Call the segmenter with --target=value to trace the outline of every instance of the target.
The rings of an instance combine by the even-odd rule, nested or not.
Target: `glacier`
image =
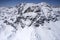
[[[13,7],[0,7],[0,40],[60,40],[60,8],[56,8],[52,6],[47,3],[43,2],[39,3],[35,4],[37,3],[21,3]]]

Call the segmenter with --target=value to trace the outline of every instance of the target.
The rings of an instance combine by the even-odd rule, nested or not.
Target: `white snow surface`
[[[52,6],[44,2],[36,4],[34,3],[24,3],[26,4],[22,3],[21,5],[17,5],[17,7],[0,7],[0,40],[60,40],[60,9],[58,9],[52,8]],[[36,25],[38,26],[35,26]]]

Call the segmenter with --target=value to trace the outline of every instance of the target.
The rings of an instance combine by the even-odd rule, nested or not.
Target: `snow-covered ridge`
[[[55,10],[55,8],[54,8],[50,5],[44,2],[36,4],[35,3],[22,3],[22,4],[19,4],[14,7],[0,7],[0,34],[2,35],[0,36],[1,37],[0,40],[40,40],[40,36],[42,37],[42,40],[44,40],[44,39],[47,40],[49,39],[49,40],[55,40],[55,37],[54,36],[48,37],[49,36],[51,35],[51,33],[50,33],[48,35],[46,33],[44,35],[41,35],[43,33],[45,32],[45,29],[51,30],[51,27],[46,27],[46,25],[48,26],[49,24],[52,25],[53,24],[54,25],[53,23],[55,23],[57,21],[57,22],[60,21],[60,9],[57,9]],[[35,36],[38,36],[38,38],[34,39],[34,37],[30,39],[30,32],[35,32],[35,31],[38,30],[37,35],[35,35],[35,33],[33,33],[32,35],[34,34]],[[24,38],[21,38],[19,39],[19,37],[17,37],[18,36],[20,35],[20,38],[21,36],[26,37],[25,39]],[[26,35],[24,33],[25,33],[25,31],[27,31],[26,34],[29,32],[28,36],[26,37]],[[48,38],[47,39],[45,39],[45,37],[47,35]],[[39,30],[41,29],[42,31],[40,33]],[[58,30],[58,29],[53,29],[53,30]],[[16,36],[15,36],[15,33],[17,33]],[[39,27],[37,29],[35,27]],[[13,36],[15,36],[16,37],[16,39]],[[29,38],[27,39],[27,37],[29,37]],[[34,30],[33,28],[35,28]],[[40,35],[39,37],[38,35]],[[13,37],[14,39],[12,39]],[[32,28],[32,27],[34,27]],[[17,31],[17,30],[19,30]],[[31,30],[33,30],[31,31]],[[20,31],[22,31],[20,32]],[[2,34],[2,33],[4,33]],[[3,35],[3,37],[2,36]],[[56,10],[57,10],[57,11]],[[59,24],[59,23],[58,23]],[[48,25],[47,24],[48,24]],[[30,27],[30,28],[29,28]],[[41,28],[42,28],[42,29]],[[36,29],[36,30],[35,29]],[[8,31],[7,30],[8,30]],[[44,30],[44,31],[43,31]],[[29,32],[30,31],[30,32]],[[46,32],[47,32],[47,31]],[[39,33],[38,32],[39,32]],[[58,33],[58,32],[57,32]],[[22,34],[22,35],[21,35]],[[46,35],[45,35],[46,34]],[[49,35],[50,34],[50,35]],[[53,35],[53,34],[52,34]],[[7,36],[6,36],[7,35]],[[24,35],[24,36],[23,35]],[[56,35],[55,35],[56,36]],[[6,37],[5,36],[6,36]],[[44,36],[44,37],[43,37]],[[60,37],[60,36],[59,36]],[[58,39],[59,39],[59,38]]]
[[[6,23],[6,24],[16,27],[17,24],[21,24],[21,27],[23,27],[24,25],[30,26],[34,24],[35,25],[36,24],[36,26],[38,26],[37,24],[39,24],[39,25],[44,25],[45,22],[48,22],[49,23],[50,21],[53,21],[53,22],[58,21],[59,18],[60,18],[60,12],[59,9],[57,9],[58,11],[55,11],[55,9],[52,6],[44,2],[36,4],[35,3],[22,3],[22,4],[19,4],[17,6],[14,7],[0,7],[0,20],[1,20],[1,22]],[[27,21],[30,21],[27,23]],[[25,23],[26,22],[26,23]],[[23,24],[23,25],[22,25]]]

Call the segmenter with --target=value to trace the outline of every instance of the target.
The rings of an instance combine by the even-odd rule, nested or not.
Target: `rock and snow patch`
[[[44,2],[36,4],[34,3],[27,3],[23,4],[25,3],[20,4],[15,7],[1,7],[0,10],[0,40],[60,40],[59,36],[60,38],[60,31],[59,33],[60,27],[59,28],[60,22],[60,12],[57,8],[58,11],[56,11],[52,8],[54,7],[52,7],[48,4]]]

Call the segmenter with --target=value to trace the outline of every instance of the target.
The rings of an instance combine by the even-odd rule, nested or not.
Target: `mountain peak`
[[[60,26],[60,9],[58,8],[59,9],[54,8],[50,5],[48,3],[42,2],[40,3],[23,3],[16,5],[18,6],[12,7],[0,7],[0,40],[60,40],[60,34],[59,36],[60,33],[59,28],[60,28],[59,24]],[[57,21],[59,22],[56,22]]]
[[[12,26],[14,24],[14,25],[19,23],[23,23],[21,25],[23,24],[23,25],[26,25],[29,26],[29,25],[32,25],[32,22],[33,24],[36,24],[38,20],[39,21],[39,24],[43,25],[44,24],[44,22],[48,22],[49,23],[50,21],[53,21],[54,22],[57,21],[57,18],[58,16],[57,15],[59,14],[60,15],[59,13],[54,11],[53,8],[48,3],[42,2],[41,3],[37,3],[37,4],[36,3],[21,3],[21,4],[19,4],[15,7],[6,8],[5,7],[0,9],[1,10],[1,14],[5,14],[5,16],[3,16],[3,18],[8,18],[9,17],[9,19],[4,19],[4,20],[10,20],[10,18],[11,18],[11,21],[8,21],[8,23],[10,23],[11,26],[11,23],[12,23]],[[24,23],[26,22],[29,21],[28,23]],[[7,14],[8,16],[6,16]],[[12,16],[13,14],[14,16]],[[14,19],[12,19],[13,17]],[[12,20],[14,21],[12,22]],[[11,15],[9,16],[9,15]],[[9,15],[8,15],[9,14]],[[6,17],[5,17],[6,16]],[[11,17],[10,16],[11,16]]]

